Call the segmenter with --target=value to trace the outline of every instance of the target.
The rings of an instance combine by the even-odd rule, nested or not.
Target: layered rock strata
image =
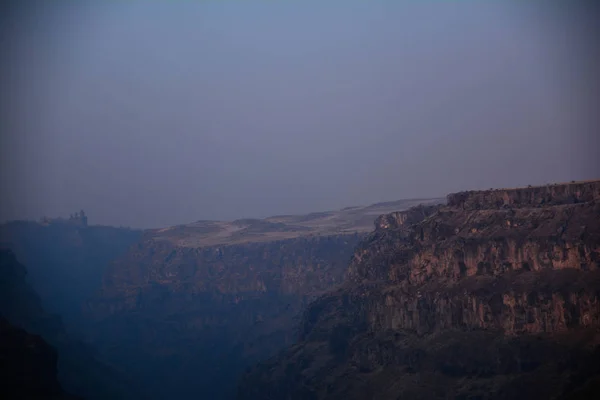
[[[472,398],[482,399],[581,398],[600,393],[600,371],[595,360],[600,354],[600,181],[531,188],[449,194],[447,205],[430,209],[423,207],[383,216],[377,220],[375,230],[357,248],[348,269],[347,279],[341,288],[327,293],[309,305],[300,326],[300,342],[267,362],[260,364],[246,375],[240,387],[239,399],[393,399]]]

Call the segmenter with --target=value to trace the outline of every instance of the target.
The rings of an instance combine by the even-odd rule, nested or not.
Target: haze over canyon
[[[192,2],[7,0],[0,7],[0,399],[141,400],[432,400],[579,400],[600,398],[600,143],[599,12],[592,2],[420,2],[337,0],[322,2],[201,1]]]

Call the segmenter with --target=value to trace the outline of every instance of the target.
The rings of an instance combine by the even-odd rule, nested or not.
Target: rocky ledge
[[[600,181],[595,181],[544,187],[449,194],[447,206],[421,207],[380,217],[375,230],[357,248],[348,269],[347,278],[342,287],[325,294],[309,305],[300,325],[299,343],[248,372],[241,384],[238,398],[243,399],[285,398],[290,399],[518,399],[581,399],[600,394],[600,370],[597,361],[600,351]]]

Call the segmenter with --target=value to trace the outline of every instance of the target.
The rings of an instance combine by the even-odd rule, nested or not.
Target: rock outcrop
[[[600,394],[600,369],[597,363],[600,347],[600,181],[532,188],[449,194],[447,206],[430,209],[422,208],[380,217],[375,230],[357,248],[348,269],[347,280],[341,288],[325,294],[309,305],[300,325],[300,342],[272,359],[257,366],[245,376],[239,391],[239,399],[432,399],[436,398],[485,399],[581,399]]]

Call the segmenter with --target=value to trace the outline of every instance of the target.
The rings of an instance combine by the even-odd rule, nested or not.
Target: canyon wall
[[[600,190],[597,181],[575,181],[570,183],[556,184],[523,188],[503,189],[494,189],[478,191],[468,191],[451,194],[447,196],[447,205],[451,207],[469,210],[509,207],[513,208],[522,207],[532,208],[547,205],[572,204],[584,202],[596,201],[600,199]]]
[[[127,370],[133,378],[146,383],[157,398],[230,398],[234,395],[236,382],[246,367],[268,358],[296,340],[300,313],[308,303],[327,290],[342,283],[348,262],[357,243],[365,236],[361,233],[303,237],[275,241],[196,247],[182,246],[150,235],[132,247],[126,255],[114,262],[105,275],[102,288],[87,304],[88,316],[94,320],[90,327],[90,338],[107,360]]]
[[[448,204],[428,212],[419,209],[383,216],[377,220],[376,229],[357,248],[349,265],[347,279],[343,286],[325,294],[309,305],[302,320],[299,334],[300,342],[249,372],[240,386],[239,399],[285,398],[293,399],[500,398],[586,398],[592,393],[600,394],[600,370],[594,361],[600,352],[600,181],[542,187],[454,194],[448,196]],[[421,217],[410,220],[409,215]]]

